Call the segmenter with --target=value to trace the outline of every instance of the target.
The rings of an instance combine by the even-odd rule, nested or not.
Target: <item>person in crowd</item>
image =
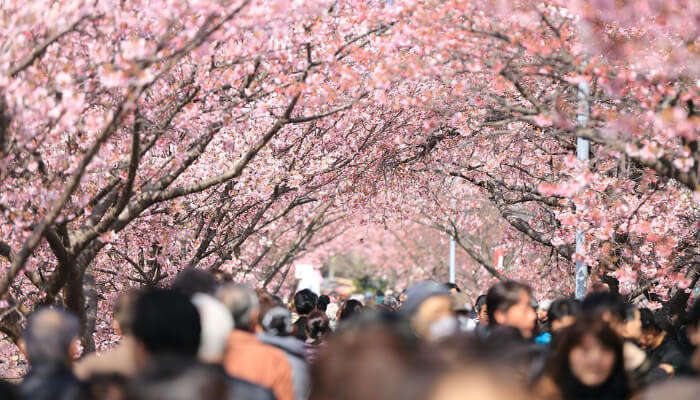
[[[692,352],[689,357],[686,358],[686,361],[679,370],[679,375],[690,376],[696,376],[700,375],[700,298],[697,298],[687,314],[687,323],[686,332],[689,342],[692,347]]]
[[[306,341],[305,329],[307,321],[307,316],[317,307],[318,301],[318,297],[315,293],[308,289],[304,289],[294,294],[293,303],[294,310],[298,316],[298,318],[295,322],[296,331],[295,336],[303,342]]]
[[[263,332],[257,335],[258,339],[264,343],[278,348],[284,352],[291,367],[296,400],[308,399],[311,387],[309,367],[306,360],[308,353],[305,344],[299,340],[293,335],[295,328],[291,321],[291,313],[287,308],[274,304],[269,304],[264,308],[261,307],[260,318],[260,322]]]
[[[536,321],[536,315],[532,305],[532,295],[531,290],[528,285],[513,281],[506,281],[498,283],[491,287],[487,294],[486,304],[487,306],[489,326],[491,330],[498,327],[508,327],[515,328],[524,339],[529,339],[533,337]]]
[[[536,380],[533,391],[538,399],[549,400],[620,400],[629,399],[633,393],[632,386],[625,372],[621,339],[609,325],[599,318],[580,318],[571,326],[564,329],[548,361],[543,375]]]
[[[338,309],[336,319],[338,323],[344,322],[348,320],[355,315],[362,311],[363,307],[362,303],[359,301],[354,299],[350,299],[345,301],[342,306]]]
[[[459,400],[463,399],[476,400],[494,400],[509,399],[528,400],[532,398],[530,393],[507,375],[500,373],[492,368],[479,364],[481,368],[468,367],[460,367],[450,370],[436,381],[428,398],[430,400]]]
[[[198,352],[198,358],[202,363],[215,366],[225,375],[223,364],[228,339],[234,327],[233,317],[228,309],[214,297],[203,293],[196,293],[192,298],[192,302],[199,312],[201,324],[201,340]],[[240,378],[230,376],[226,376],[229,388],[229,399],[272,400],[276,397],[271,391],[256,384]]]
[[[74,373],[80,380],[85,380],[96,374],[104,375],[117,374],[127,377],[132,377],[137,371],[137,366],[135,358],[136,351],[134,347],[135,342],[132,333],[132,328],[134,317],[133,307],[139,294],[137,290],[132,289],[124,292],[118,296],[113,308],[112,326],[116,333],[121,335],[119,343],[113,348],[100,354],[92,353],[85,356],[74,365]]]
[[[385,293],[381,289],[377,289],[375,292],[375,304],[377,305],[381,305],[383,302],[385,297]]]
[[[158,354],[139,376],[128,385],[127,394],[127,400],[220,400],[237,399],[243,397],[230,397],[229,386],[225,375],[220,369],[213,365],[194,363],[184,358],[170,354]]]
[[[31,366],[20,387],[20,394],[24,399],[41,400],[80,400],[83,395],[83,388],[71,369],[72,364],[79,350],[79,341],[80,325],[78,319],[73,315],[60,309],[42,308],[29,316],[27,326],[22,337],[22,344]]]
[[[476,323],[473,319],[469,318],[471,311],[472,311],[468,296],[465,293],[461,292],[451,292],[452,304],[452,309],[456,316],[458,321],[459,331],[464,332],[472,332],[476,327]]]
[[[227,348],[224,358],[224,367],[229,375],[257,384],[272,391],[277,400],[294,400],[294,389],[292,369],[285,353],[276,347],[264,343],[254,335],[258,329],[259,311],[259,304],[257,294],[251,289],[242,285],[227,284],[217,290],[217,298],[228,308],[232,315],[235,328],[229,337]]]
[[[657,367],[663,369],[669,376],[673,374],[686,363],[686,359],[675,338],[660,327],[653,314],[647,307],[640,310],[642,332],[640,342],[642,348],[645,349],[653,367]]]
[[[132,328],[137,350],[135,355],[137,365],[141,368],[147,365],[154,356],[163,354],[176,355],[192,361],[196,359],[199,349],[201,337],[201,322],[197,309],[186,295],[169,289],[151,289],[141,294],[135,302],[133,311],[134,315]]]
[[[573,324],[576,320],[580,312],[580,303],[574,299],[562,298],[553,301],[549,308],[547,320],[549,327],[549,331],[554,335],[563,329]]]
[[[394,312],[398,310],[399,306],[399,303],[395,296],[390,295],[386,295],[383,300],[379,308],[382,310],[390,312]]]
[[[329,320],[325,313],[319,310],[318,310],[311,313],[308,318],[307,323],[306,331],[308,339],[307,338],[307,343],[314,345],[319,345],[330,332]]]
[[[130,379],[135,379],[138,375],[128,379],[124,375],[116,373],[93,373],[84,383],[84,392],[86,393],[85,400],[127,400],[127,392]]]
[[[447,289],[450,293],[450,294],[461,293],[462,291],[456,283],[448,282],[444,284]]]
[[[330,297],[327,295],[320,295],[318,299],[317,305],[317,309],[321,311],[326,312],[328,304],[330,304]]]
[[[610,324],[613,329],[617,331],[626,318],[627,314],[627,306],[623,298],[618,294],[608,291],[598,291],[589,294],[584,298],[581,304],[581,310],[583,314],[597,317]]]
[[[175,291],[181,293],[190,298],[197,293],[203,293],[213,295],[217,286],[217,282],[215,277],[210,271],[198,269],[191,267],[187,267],[178,273],[171,287]]]
[[[474,310],[476,314],[476,320],[479,325],[488,326],[488,313],[486,301],[487,296],[484,294],[478,296],[474,306]]]
[[[0,380],[0,399],[13,400],[19,400],[19,395],[15,386],[12,384],[1,379]]]
[[[544,299],[538,303],[536,310],[537,320],[537,329],[538,333],[549,332],[548,315],[548,311],[553,301],[550,299]]]
[[[401,313],[407,318],[416,334],[419,337],[430,341],[434,341],[457,333],[458,329],[458,323],[452,308],[452,301],[450,293],[444,285],[433,281],[424,281],[413,286],[408,290],[406,300],[401,309]]]

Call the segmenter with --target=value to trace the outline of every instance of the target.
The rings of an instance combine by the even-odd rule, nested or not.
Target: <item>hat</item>
[[[434,281],[423,281],[409,288],[406,293],[406,298],[401,309],[401,312],[406,315],[410,315],[416,312],[422,303],[429,298],[436,296],[450,296],[450,293],[444,285]]]
[[[538,308],[540,310],[548,311],[553,301],[549,299],[544,299],[546,300],[543,300],[539,303]]]
[[[472,310],[472,306],[471,305],[467,294],[460,292],[458,292],[451,295],[452,299],[452,310],[456,312],[468,312]]]

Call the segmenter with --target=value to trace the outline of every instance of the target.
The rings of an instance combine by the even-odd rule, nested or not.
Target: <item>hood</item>
[[[262,333],[257,335],[257,336],[263,343],[277,347],[289,354],[302,358],[306,357],[305,356],[305,346],[303,342],[299,340],[292,336],[283,337],[271,335],[266,333]]]

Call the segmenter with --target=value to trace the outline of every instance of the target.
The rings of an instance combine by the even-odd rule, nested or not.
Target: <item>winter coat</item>
[[[307,349],[304,343],[294,337],[290,336],[283,337],[266,334],[259,334],[258,337],[262,342],[280,349],[284,351],[292,369],[292,375],[294,384],[295,400],[306,400],[310,397],[311,381],[309,367],[306,361],[305,357]]]
[[[24,379],[19,389],[22,398],[36,400],[78,400],[83,398],[83,388],[68,366],[62,363],[57,362],[33,363],[30,371]]]

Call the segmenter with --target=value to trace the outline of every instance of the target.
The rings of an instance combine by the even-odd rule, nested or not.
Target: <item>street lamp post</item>
[[[579,103],[577,119],[579,126],[585,127],[588,121],[589,110],[588,97],[590,88],[588,82],[580,82],[578,85],[578,91]],[[575,263],[575,298],[581,299],[585,297],[587,287],[588,275],[588,270],[587,266],[583,260],[579,258]],[[589,160],[590,143],[589,140],[579,137],[577,139],[577,159],[582,161]],[[585,239],[583,231],[577,229],[576,234],[576,253],[582,255],[585,250]]]

